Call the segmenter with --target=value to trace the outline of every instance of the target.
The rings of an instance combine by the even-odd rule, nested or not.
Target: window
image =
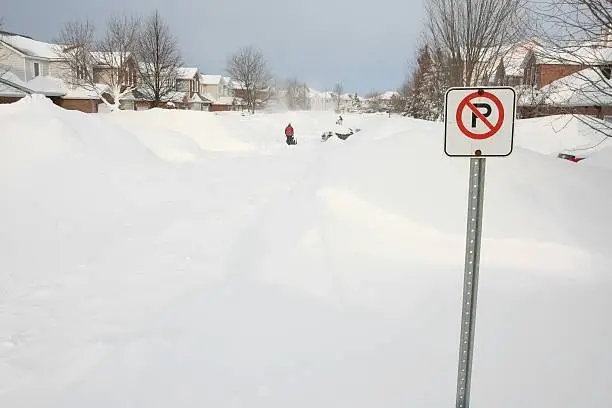
[[[34,62],[34,76],[36,77],[40,75],[40,64],[38,62]]]
[[[82,66],[78,66],[76,71],[76,75],[77,79],[81,80],[86,78],[86,74],[87,74],[86,68]]]
[[[603,75],[606,79],[610,80],[612,76],[612,65],[601,66],[601,71]]]

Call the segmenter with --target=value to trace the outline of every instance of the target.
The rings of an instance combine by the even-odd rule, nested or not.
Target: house
[[[211,107],[211,111],[228,111],[235,110],[240,106],[239,101],[236,100],[234,87],[230,78],[219,75],[207,75],[201,75],[200,81],[203,96],[204,95],[212,101]]]
[[[600,43],[585,43],[571,45],[561,50],[551,50],[541,46],[535,47],[527,54],[523,66],[524,71],[523,86],[518,90],[521,97],[519,101],[519,116],[524,117],[531,117],[564,113],[569,114],[585,114],[601,117],[610,116],[609,109],[612,105],[612,101],[607,96],[611,94],[610,79],[612,72],[612,47],[604,46]],[[528,94],[528,99],[522,94]]]
[[[12,103],[28,95],[39,94],[48,98],[55,104],[66,109],[73,110],[77,110],[88,113],[93,113],[98,112],[98,105],[103,102],[93,92],[80,88],[69,89],[63,81],[57,78],[46,76],[39,76],[27,82],[21,81],[13,72],[8,72],[0,77],[0,103]],[[99,92],[104,93],[105,89],[101,88]]]
[[[30,37],[4,31],[0,31],[0,52],[2,56],[0,63],[0,71],[7,71],[25,85],[24,94],[35,93],[47,96],[56,104],[65,108],[78,110],[88,113],[98,112],[98,105],[102,102],[97,94],[88,91],[78,86],[70,87],[64,83],[63,79],[72,74],[68,65],[62,55],[60,46],[35,40]],[[9,100],[3,98],[0,102],[5,101]]]
[[[201,93],[200,74],[198,68],[192,68],[182,67],[178,69],[176,84],[175,94],[171,100],[172,103],[179,108],[183,109],[200,110],[210,110],[210,106],[213,102]]]
[[[93,80],[95,83],[110,84],[117,84],[124,88],[137,86],[138,76],[139,71],[137,62],[134,56],[129,53],[123,54],[119,52],[92,52],[93,67]]]
[[[501,56],[498,60],[493,75],[488,84],[499,86],[510,86],[515,87],[524,85],[524,66],[528,56],[535,47],[541,47],[541,45],[535,38],[512,46],[504,49]]]
[[[15,74],[22,81],[28,81],[38,76],[50,76],[61,77],[69,68],[62,57],[60,48],[56,45],[35,40],[29,37],[4,31],[0,31],[0,47],[2,51],[2,61],[0,61],[0,69],[7,69]]]
[[[608,68],[612,66],[612,47],[602,46],[599,44],[594,44],[584,43],[584,44],[569,46],[562,50],[554,50],[541,46],[534,47],[527,55],[523,64],[523,80],[524,84],[541,88],[561,78],[571,75],[588,67],[600,66]]]
[[[0,103],[13,103],[28,95],[40,93],[30,88],[27,83],[24,82],[13,73],[10,71],[0,75]],[[56,102],[63,94],[63,93],[50,91],[43,94]]]
[[[573,114],[594,116],[601,119],[612,117],[612,81],[609,74],[599,67],[589,67],[572,74],[553,81],[537,91],[537,99],[528,103],[520,103],[520,112],[522,117],[529,117],[565,114]]]

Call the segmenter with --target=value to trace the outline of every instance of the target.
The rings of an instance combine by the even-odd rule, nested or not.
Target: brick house
[[[596,116],[601,118],[611,115],[612,100],[607,97],[612,91],[609,81],[612,68],[612,48],[601,44],[586,43],[576,45],[561,52],[553,52],[541,46],[535,47],[526,54],[523,64],[523,81],[519,90],[518,112],[520,117],[527,117],[544,116],[558,114],[580,114]]]

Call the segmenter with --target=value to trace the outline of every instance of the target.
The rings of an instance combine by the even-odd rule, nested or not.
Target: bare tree
[[[115,15],[108,19],[105,34],[100,40],[95,40],[95,30],[93,24],[88,21],[83,22],[75,21],[66,23],[60,34],[58,41],[61,52],[70,70],[70,74],[64,79],[70,84],[80,86],[97,94],[104,103],[112,110],[119,110],[122,98],[136,88],[136,65],[135,54],[139,30],[139,23],[137,18]]]
[[[365,95],[366,100],[368,101],[368,105],[371,110],[378,112],[383,110],[384,106],[382,98],[382,93],[379,91],[373,90],[371,91]]]
[[[408,103],[411,93],[411,82],[410,78],[405,79],[405,80],[397,91],[398,94],[396,98],[393,99],[391,108],[393,112],[400,113],[406,113],[408,108]]]
[[[3,60],[8,57],[8,53],[3,46],[0,46],[0,77],[4,75],[8,70],[8,68],[4,63],[3,65]],[[2,32],[4,23],[4,17],[0,16],[0,40],[1,42],[3,36]]]
[[[344,88],[341,82],[339,82],[335,84],[333,89],[332,96],[336,101],[336,109],[339,113],[340,107],[342,96],[344,92]]]
[[[286,91],[285,100],[286,98],[287,107],[291,110],[310,110],[309,88],[306,83],[302,83],[295,78],[294,78],[287,81]]]
[[[140,76],[140,84],[142,89],[152,101],[154,106],[159,106],[169,100],[174,94],[178,72],[178,68],[182,65],[179,46],[176,38],[172,35],[168,26],[162,19],[158,11],[155,11],[145,23],[138,42],[138,56]]]
[[[463,86],[486,85],[498,62],[500,57],[510,44],[522,38],[525,16],[523,12],[527,0],[428,0],[426,7],[428,24],[426,36],[429,44],[434,50],[439,50],[446,56],[445,67],[450,77],[450,86]]]
[[[229,58],[226,69],[229,75],[241,85],[242,97],[246,102],[248,110],[254,113],[258,99],[263,100],[268,93],[272,77],[268,68],[266,60],[262,52],[253,46],[247,46],[242,48],[236,53]]]
[[[546,103],[549,109],[554,108],[555,113],[562,113],[565,107],[568,113],[573,113],[569,106],[581,105],[601,109],[612,107],[612,2],[608,0],[545,0],[536,4],[532,9],[533,14],[537,17],[533,26],[534,34],[543,39],[543,45],[538,51],[540,57],[558,64],[573,65],[576,71],[571,78],[562,78],[556,81],[556,86],[562,87],[565,94],[571,96],[572,100],[563,100],[559,97],[563,93],[557,92],[549,86],[545,87],[551,95]],[[578,119],[595,130],[602,133],[607,137],[612,136],[612,124],[606,122],[605,126],[593,116],[573,115]],[[556,94],[557,98],[550,98]]]

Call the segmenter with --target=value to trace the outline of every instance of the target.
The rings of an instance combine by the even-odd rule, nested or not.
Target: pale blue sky
[[[378,0],[372,1],[340,0],[244,0],[240,1],[180,0],[102,0],[98,1],[68,0],[2,0],[2,13],[7,30],[26,34],[44,41],[53,41],[66,20],[91,18],[101,30],[107,16],[116,12],[147,14],[157,8],[180,41],[183,58],[186,66],[196,66],[206,73],[224,73],[228,56],[243,45],[253,44],[263,51],[274,74],[282,78],[295,76],[318,90],[331,89],[336,81],[342,81],[346,91],[356,91],[362,94],[374,90],[392,90],[399,86],[407,72],[407,61],[413,58],[415,46],[423,24],[423,0]]]

